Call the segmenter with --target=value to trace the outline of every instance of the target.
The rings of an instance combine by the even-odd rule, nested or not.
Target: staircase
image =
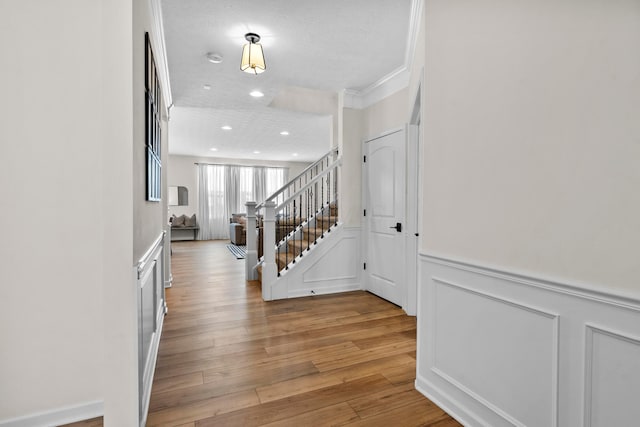
[[[291,234],[290,238],[281,240],[276,250],[276,262],[278,266],[278,276],[283,271],[288,270],[290,265],[295,264],[298,257],[302,257],[306,252],[311,250],[317,244],[320,239],[324,239],[326,234],[330,233],[332,227],[337,225],[338,220],[337,203],[330,203],[326,210],[322,210],[316,213],[311,221],[305,221],[297,227],[295,231]],[[261,265],[258,265],[258,274],[261,281]]]
[[[257,229],[256,238],[251,240],[247,234],[247,246],[246,269],[247,280],[261,280],[263,299],[268,300],[280,298],[283,292],[278,283],[282,276],[286,275],[307,257],[313,256],[314,248],[326,240],[330,233],[339,226],[337,197],[338,183],[338,169],[341,161],[338,157],[338,149],[332,149],[259,205],[254,202],[247,202],[247,230]]]

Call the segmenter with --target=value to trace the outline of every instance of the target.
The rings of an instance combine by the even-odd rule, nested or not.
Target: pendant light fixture
[[[253,33],[245,33],[245,39],[249,42],[243,46],[242,57],[240,69],[245,72],[253,74],[258,74],[264,72],[266,68],[262,45],[258,43],[260,40],[260,35]]]

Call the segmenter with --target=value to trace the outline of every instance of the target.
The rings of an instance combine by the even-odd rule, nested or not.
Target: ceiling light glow
[[[253,151],[254,154],[260,154],[260,151]]]
[[[205,84],[204,86],[203,84],[203,89],[207,90],[211,90],[211,86],[209,84]]]
[[[253,90],[255,91],[250,92],[250,96],[255,97],[263,97],[264,95],[265,94],[257,90]]]
[[[289,134],[289,132],[287,131],[283,131],[279,133],[281,134],[279,135],[288,136]]]
[[[218,151],[218,149],[216,148],[210,148],[210,151]]]
[[[226,126],[222,126],[221,129],[226,130],[232,130],[232,127],[228,125],[224,125]]]

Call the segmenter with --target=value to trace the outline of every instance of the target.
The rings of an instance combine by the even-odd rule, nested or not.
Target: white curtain
[[[199,240],[222,239],[229,239],[229,221],[228,206],[226,200],[226,181],[225,167],[218,165],[199,165],[199,193],[199,218],[200,225]]]
[[[288,169],[282,168],[263,168],[264,172],[264,178],[265,198],[270,196],[282,187],[288,180]]]
[[[227,217],[231,217],[232,213],[240,213],[244,212],[244,209],[239,211],[237,209],[237,204],[239,189],[237,183],[239,179],[239,171],[238,167],[224,166],[225,170],[225,174],[226,180],[225,187],[226,213]]]
[[[254,187],[253,189],[254,201],[259,204],[263,202],[267,196],[266,187],[265,167],[254,167]]]
[[[204,165],[198,165],[199,192],[199,212],[198,212],[200,227],[199,240],[229,239],[229,219],[233,213],[246,213],[246,201],[252,201],[261,202],[284,185],[288,175],[288,170],[284,168],[255,167],[224,165]]]

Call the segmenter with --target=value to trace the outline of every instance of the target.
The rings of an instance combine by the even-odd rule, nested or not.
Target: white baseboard
[[[464,424],[471,426],[560,426],[633,425],[640,417],[640,408],[631,397],[640,395],[640,299],[608,291],[604,287],[567,284],[439,257],[421,254],[419,262],[420,284],[418,298],[418,343],[416,388]]]
[[[435,395],[432,391],[436,388],[428,385],[428,381],[423,379],[425,378],[417,377],[414,385],[417,390],[440,408],[446,412],[464,426],[468,426],[472,425],[468,420],[469,415],[465,409],[458,407],[453,407],[449,406],[453,400],[448,396],[443,396],[439,393]],[[484,427],[492,427],[486,424],[485,423]],[[478,418],[474,416],[475,417],[470,418],[475,420]]]
[[[96,401],[78,405],[61,408],[50,411],[38,413],[4,421],[0,421],[0,427],[46,427],[57,426],[90,419],[103,416],[104,412],[104,406],[103,401]]]

